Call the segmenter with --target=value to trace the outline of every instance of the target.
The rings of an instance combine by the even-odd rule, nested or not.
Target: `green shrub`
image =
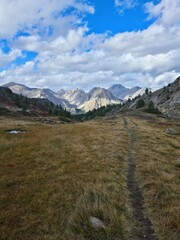
[[[157,109],[159,108],[155,107],[153,102],[151,100],[148,105],[148,107],[145,111],[149,113],[156,114],[162,113]]]
[[[145,106],[145,101],[143,99],[139,99],[137,102],[136,107],[136,109],[141,108]]]

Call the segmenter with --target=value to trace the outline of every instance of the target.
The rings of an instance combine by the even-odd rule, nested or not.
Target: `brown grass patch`
[[[164,120],[148,121],[139,120],[135,120],[138,126],[138,148],[139,150],[137,154],[138,164],[137,170],[139,181],[145,195],[145,203],[154,225],[159,238],[163,240],[168,239],[175,240],[180,239],[180,223],[179,219],[180,213],[180,183],[178,162],[180,157],[180,124],[177,122]],[[176,131],[176,134],[172,135],[168,134],[165,132],[168,127]]]
[[[83,124],[74,124],[47,126],[38,124],[26,123],[26,121],[17,121],[1,119],[0,124],[0,225],[1,239],[14,239],[18,240],[31,239],[35,240],[56,239],[114,239],[118,237],[122,239],[128,239],[128,233],[130,226],[130,216],[125,187],[125,158],[127,147],[127,134],[120,120],[113,121],[113,123],[109,121],[88,122]],[[107,227],[105,231],[93,229],[88,220],[91,215],[101,218],[105,223]],[[8,134],[3,131],[10,128],[16,128],[18,125],[27,131],[25,134],[14,135]]]

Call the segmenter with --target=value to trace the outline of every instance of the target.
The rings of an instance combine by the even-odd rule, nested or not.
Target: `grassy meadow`
[[[120,121],[102,121],[52,126],[21,122],[2,119],[0,127],[0,205],[0,223],[1,239],[32,239],[36,240],[45,239],[111,239],[121,235],[124,239],[128,235],[130,223],[130,215],[126,201],[127,193],[123,185],[125,181],[124,160],[126,154],[127,142],[127,135]],[[98,217],[102,219],[107,227],[106,231],[98,231],[92,227],[88,220],[90,216]],[[27,132],[16,135],[7,134],[4,130],[13,128],[21,128]]]
[[[139,150],[137,153],[137,176],[145,197],[145,202],[146,208],[152,221],[158,237],[163,240],[163,239],[176,240],[180,239],[180,167],[180,122],[173,121],[169,121],[162,119],[155,121],[138,121],[136,118],[135,122],[137,125],[138,131],[137,146]],[[172,135],[165,132],[170,128],[175,131]]]
[[[79,123],[56,125],[47,125],[29,121],[0,118],[0,240],[104,240],[137,239],[132,234],[135,225],[127,185],[127,160],[130,148],[128,131],[123,118],[119,117],[112,119],[102,119]],[[179,205],[179,181],[178,172],[180,165],[179,160],[180,125],[176,122],[169,122],[165,120],[148,121],[129,116],[125,116],[129,126],[133,125],[137,133],[137,149],[135,153],[137,160],[137,178],[144,195],[146,211],[153,224],[158,239],[168,239],[175,240],[179,239],[178,229],[179,225],[178,217]],[[97,229],[93,227],[90,221],[90,217],[98,217],[106,227]],[[5,131],[10,129],[22,129],[26,133],[10,134]],[[169,126],[177,132],[173,136],[164,132]]]

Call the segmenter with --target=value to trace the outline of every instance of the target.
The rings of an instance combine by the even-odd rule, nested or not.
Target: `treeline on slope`
[[[0,114],[2,115],[11,111],[7,109],[18,108],[18,112],[24,115],[35,115],[39,113],[55,116],[59,116],[67,118],[72,118],[71,113],[64,109],[60,105],[56,105],[48,100],[47,99],[29,98],[25,97],[25,96],[13,93],[9,88],[0,87]]]
[[[148,107],[144,109],[145,112],[153,114],[159,114],[161,113],[157,107],[155,107],[153,101],[150,101],[147,106]],[[136,109],[139,109],[144,107],[146,103],[145,102],[142,98],[138,100],[136,104]]]
[[[155,114],[159,114],[161,113],[157,107],[156,108],[152,100],[150,100],[150,98],[152,94],[152,92],[147,88],[146,87],[145,93],[141,96],[139,95],[132,99],[128,99],[127,103],[125,104],[129,107],[131,104],[135,103],[135,109],[140,109],[148,113]]]
[[[101,117],[106,116],[107,113],[114,112],[121,109],[123,111],[124,111],[128,110],[130,105],[134,103],[135,105],[135,109],[140,109],[145,112],[153,114],[161,114],[161,113],[158,108],[154,105],[153,101],[145,101],[143,98],[143,96],[149,97],[151,96],[152,92],[147,89],[146,90],[144,96],[139,95],[132,99],[128,98],[130,99],[126,100],[128,101],[121,104],[116,104],[104,106],[97,109],[95,109],[86,113],[75,116],[76,119],[79,120],[83,121],[92,119],[96,117]]]
[[[48,107],[48,113],[51,115],[59,116],[63,116],[69,118],[71,118],[72,117],[70,112],[65,109],[63,109],[61,105],[56,105],[49,101],[44,104]]]
[[[74,117],[78,120],[83,121],[92,119],[96,117],[102,117],[106,115],[107,113],[118,109],[122,107],[122,104],[113,104],[111,105],[103,106],[97,109],[94,109],[83,114],[79,114],[75,116]]]

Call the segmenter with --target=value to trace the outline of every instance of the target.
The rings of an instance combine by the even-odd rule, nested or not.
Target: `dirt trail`
[[[134,229],[132,234],[137,237],[133,238],[136,239],[136,238],[140,240],[144,239],[149,240],[157,240],[157,236],[156,238],[152,225],[152,224],[149,218],[145,216],[145,212],[144,205],[143,196],[136,177],[136,154],[137,148],[136,144],[137,132],[137,124],[132,121],[131,119],[123,118],[124,124],[124,126],[128,132],[130,141],[128,157],[128,161],[127,180],[127,185],[130,195],[130,199],[132,206],[134,218],[136,222],[136,229]]]

